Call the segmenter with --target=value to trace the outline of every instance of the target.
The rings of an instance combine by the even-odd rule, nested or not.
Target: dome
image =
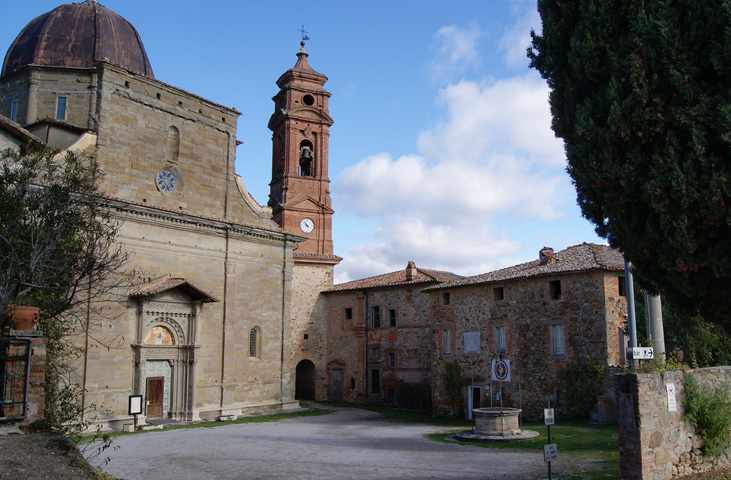
[[[65,4],[32,20],[19,34],[7,52],[0,76],[4,76],[15,72],[28,65],[67,67],[72,68],[92,68],[95,61],[106,59],[129,70],[154,78],[152,70],[142,42],[135,28],[122,17],[93,0],[87,0],[80,3]]]

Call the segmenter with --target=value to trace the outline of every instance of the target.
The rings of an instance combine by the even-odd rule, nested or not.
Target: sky
[[[374,0],[355,2],[346,0],[278,1],[230,0],[100,0],[101,4],[127,19],[139,32],[157,79],[239,111],[236,171],[258,204],[267,204],[271,174],[271,131],[267,128],[280,75],[295,65],[302,29],[306,30],[309,65],[330,78],[324,87],[332,94],[329,105],[334,124],[330,129],[329,162],[332,200],[334,253],[344,259],[335,269],[335,284],[403,269],[413,260],[418,267],[474,275],[536,259],[542,246],[558,250],[584,242],[605,243],[581,215],[566,167],[563,142],[552,135],[547,83],[529,65],[526,53],[532,28],[540,32],[541,22],[533,0]],[[52,0],[15,1],[1,0],[4,21],[0,34],[0,47],[6,51],[28,21],[62,4]]]

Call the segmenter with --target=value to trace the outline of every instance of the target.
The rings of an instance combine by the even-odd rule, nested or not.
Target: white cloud
[[[511,69],[517,69],[527,67],[529,61],[525,53],[531,42],[530,32],[532,28],[538,32],[541,32],[541,20],[534,2],[526,2],[522,0],[514,0],[511,5],[514,12],[518,17],[516,23],[508,30],[504,34],[499,43],[498,49],[503,51],[504,55],[503,59],[506,66]]]
[[[409,218],[405,216],[387,219],[378,230],[374,239],[348,250],[343,261],[336,269],[336,283],[404,269],[409,261],[413,260],[418,267],[449,271],[464,275],[478,274],[507,266],[511,262],[504,259],[506,255],[516,254],[522,247],[522,243],[505,238],[505,233],[497,230],[494,226],[468,222],[453,226],[441,225],[431,225],[426,220]]]
[[[478,48],[478,40],[484,35],[478,26],[473,23],[466,29],[453,25],[442,27],[435,33],[435,46],[436,54],[429,66],[429,72],[432,79],[436,81],[448,80],[459,76],[470,68],[479,66],[481,59]]]
[[[442,118],[418,136],[416,153],[395,158],[387,153],[372,155],[344,170],[333,183],[333,192],[341,217],[365,219],[368,229],[353,223],[352,235],[362,237],[340,252],[344,259],[336,270],[336,281],[340,282],[403,269],[411,259],[420,267],[448,270],[463,275],[477,274],[514,264],[537,255],[536,241],[551,241],[526,236],[526,232],[550,231],[560,224],[575,202],[575,193],[565,172],[565,159],[562,142],[555,138],[550,128],[551,118],[548,102],[548,87],[535,71],[498,80],[460,81],[449,84],[438,92],[435,103],[444,111]],[[440,43],[437,64],[452,72],[479,64],[476,43],[482,34],[475,25],[466,30],[452,26],[441,28],[436,36]],[[532,22],[531,15],[523,15],[503,39],[505,45],[511,45],[510,38],[527,46],[525,38],[517,39],[517,33],[526,30],[521,26]],[[515,8],[525,8],[526,3],[514,2]]]
[[[556,139],[550,127],[551,117],[548,102],[549,88],[536,72],[530,72],[523,75],[483,84],[464,80],[441,90],[437,101],[447,109],[447,116],[441,124],[421,135],[419,139],[419,150],[425,156],[437,155],[443,158],[479,159],[487,153],[514,153],[527,156],[528,162],[553,167],[564,167],[565,157],[561,141]]]

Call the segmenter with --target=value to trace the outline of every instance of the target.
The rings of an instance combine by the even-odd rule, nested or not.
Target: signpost
[[[555,424],[554,417],[554,409],[550,408],[546,408],[544,411],[544,422],[547,428],[547,443],[544,447],[544,460],[548,465],[548,480],[551,480],[551,462],[556,460],[558,452],[557,449],[557,445],[551,443],[551,439],[550,426]]]
[[[631,347],[627,349],[627,358],[633,360],[649,360],[654,358],[654,351],[653,347]]]
[[[510,365],[510,360],[496,359],[492,359],[492,380],[500,382],[511,382]]]
[[[134,430],[137,431],[138,422],[137,415],[142,414],[142,395],[129,395],[129,403],[128,414],[134,416]]]

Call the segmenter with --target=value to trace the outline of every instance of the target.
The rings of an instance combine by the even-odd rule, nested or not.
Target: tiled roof
[[[595,270],[624,271],[624,259],[619,251],[608,246],[584,243],[555,253],[550,249],[542,249],[540,258],[536,260],[492,272],[464,278],[429,287],[425,291],[506,281],[511,280]]]
[[[410,280],[408,277],[408,271],[409,267],[406,269],[353,281],[336,285],[324,291],[324,293],[387,287],[449,281],[461,278],[462,277],[453,273],[428,269],[416,268],[411,261],[410,264],[415,270]]]
[[[179,287],[187,294],[197,300],[205,302],[219,302],[219,299],[205,292],[183,278],[169,278],[156,282],[146,286],[130,294],[129,297],[143,297],[152,296],[171,289]]]

